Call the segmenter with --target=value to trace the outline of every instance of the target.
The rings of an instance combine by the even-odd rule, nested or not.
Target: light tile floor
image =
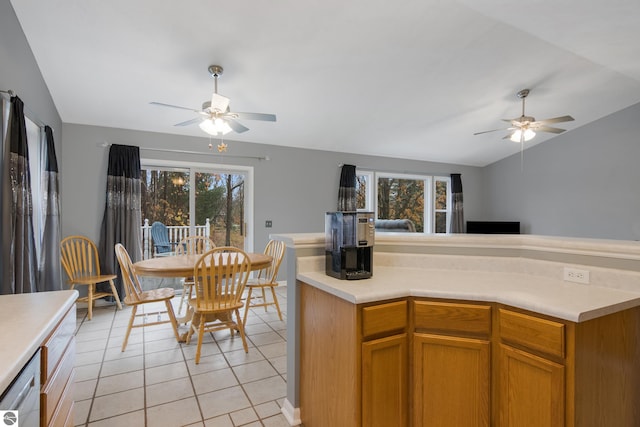
[[[75,426],[160,427],[189,426],[224,427],[246,426],[284,427],[289,425],[280,411],[286,392],[286,286],[280,286],[277,290],[284,321],[280,321],[272,305],[265,314],[264,307],[250,310],[246,327],[249,352],[245,354],[239,334],[232,338],[227,330],[206,335],[199,366],[195,364],[196,339],[188,345],[176,343],[170,324],[133,329],[126,351],[121,353],[121,346],[131,308],[116,310],[114,305],[104,305],[94,309],[92,321],[86,320],[87,308],[78,307],[76,343]],[[173,305],[177,308],[179,297],[175,297]],[[188,329],[181,324],[180,333]]]

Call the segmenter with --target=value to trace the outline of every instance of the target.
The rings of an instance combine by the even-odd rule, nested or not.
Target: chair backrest
[[[156,221],[152,223],[151,230],[151,236],[156,247],[156,251],[161,253],[164,252],[171,252],[171,245],[169,239],[169,234],[168,229],[164,223]]]
[[[84,236],[74,235],[76,236],[69,236],[63,239],[60,244],[61,258],[61,263],[70,280],[76,280],[83,277],[100,276],[100,266],[97,247],[93,241]]]
[[[115,246],[115,252],[122,274],[122,278],[126,295],[126,299],[132,302],[140,301],[140,296],[142,293],[142,289],[137,276],[134,274],[133,264],[126,248],[122,244],[118,243]]]
[[[243,305],[241,299],[251,268],[251,263],[246,253],[240,249],[233,247],[217,247],[203,254],[196,263],[194,269],[196,304],[196,310],[208,310],[217,309],[222,310],[238,308],[238,304]]]
[[[176,248],[176,255],[185,255],[202,254],[216,247],[216,246],[212,239],[204,236],[188,236],[180,241]]]
[[[285,250],[285,243],[282,241],[270,240],[265,247],[264,254],[268,255],[272,257],[272,261],[269,266],[262,269],[258,274],[258,278],[264,279],[272,283],[276,280],[279,268],[284,256]]]

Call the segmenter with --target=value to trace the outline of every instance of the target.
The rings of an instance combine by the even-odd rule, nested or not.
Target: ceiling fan
[[[565,132],[565,129],[548,126],[550,124],[572,121],[575,119],[569,115],[536,121],[534,117],[525,115],[525,98],[530,94],[530,89],[523,89],[516,94],[522,101],[522,114],[519,118],[513,119],[501,119],[511,124],[509,128],[497,129],[473,133],[476,135],[503,130],[511,131],[502,139],[509,139],[513,141],[522,143],[531,139],[535,136],[537,131],[559,134]]]
[[[238,133],[245,132],[250,129],[240,123],[236,119],[268,121],[275,122],[277,117],[273,114],[238,112],[232,112],[229,107],[230,99],[218,94],[218,79],[223,73],[223,68],[218,65],[209,65],[208,70],[214,80],[214,91],[210,101],[204,101],[201,110],[158,102],[150,102],[150,104],[166,107],[187,110],[197,113],[198,117],[182,122],[176,124],[173,126],[186,126],[197,123],[202,130],[211,135],[223,135],[231,131]]]

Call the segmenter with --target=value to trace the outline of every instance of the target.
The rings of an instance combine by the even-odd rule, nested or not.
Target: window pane
[[[414,223],[417,232],[424,232],[424,180],[385,178],[378,178],[378,219],[409,219]]]
[[[216,173],[202,173],[195,174],[196,188],[195,202],[196,206],[196,226],[205,225],[207,217],[210,221],[210,236],[217,246],[232,246],[244,249],[245,226],[244,215],[244,176],[236,174]]]
[[[142,189],[142,220],[148,219],[150,224],[158,220],[168,226],[189,226],[189,173],[181,171],[170,171],[154,169],[144,169],[141,171]]]
[[[437,210],[447,210],[447,181],[436,181],[435,186],[436,186],[435,208]]]
[[[356,194],[356,209],[366,209],[366,199],[368,184],[366,175],[356,175],[356,189],[355,187]]]
[[[447,225],[447,216],[446,212],[436,212],[435,217],[435,233],[446,233],[447,231],[446,227]]]

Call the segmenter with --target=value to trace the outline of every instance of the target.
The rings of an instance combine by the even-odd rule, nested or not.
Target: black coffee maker
[[[362,212],[340,211],[338,212],[327,212],[325,218],[325,240],[326,274],[335,278],[349,280],[364,279],[372,277],[373,251],[375,233],[374,212]]]

